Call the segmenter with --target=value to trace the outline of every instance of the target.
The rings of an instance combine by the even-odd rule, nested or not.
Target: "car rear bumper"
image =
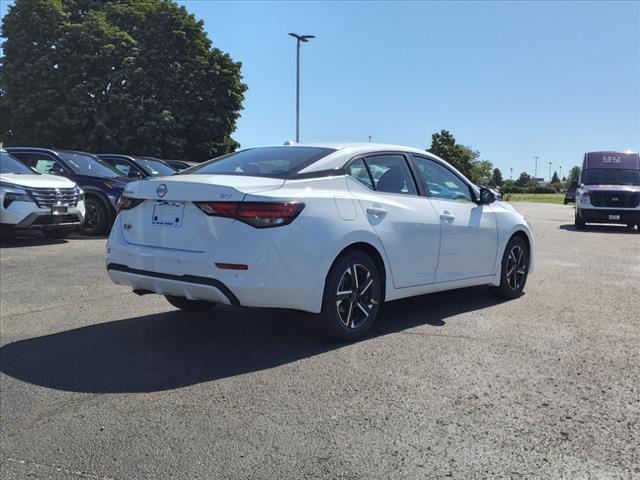
[[[325,258],[322,241],[293,226],[289,226],[298,246],[293,253],[294,246],[283,229],[276,241],[251,227],[243,224],[237,226],[243,232],[228,241],[220,240],[207,251],[191,251],[132,244],[126,241],[122,232],[121,217],[117,217],[107,244],[106,268],[113,283],[130,286],[134,290],[142,290],[159,294],[179,296],[194,300],[204,300],[218,303],[250,307],[283,308],[319,313],[321,307],[324,279],[322,262]],[[247,265],[245,270],[219,268],[217,262]]]
[[[616,223],[621,224],[636,223],[640,223],[640,210],[611,209],[603,208],[579,208],[579,214],[583,221],[587,223]],[[615,219],[616,215],[620,218]]]
[[[239,301],[230,289],[220,281],[212,278],[189,275],[178,275],[166,274],[145,270],[133,269],[125,265],[111,263],[107,265],[108,274],[114,283],[131,286],[134,291],[138,291],[157,294],[178,296],[193,300],[202,300],[231,305],[240,305]]]

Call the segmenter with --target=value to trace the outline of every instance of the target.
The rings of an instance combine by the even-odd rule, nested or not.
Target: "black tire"
[[[564,205],[567,205],[569,203],[567,202],[569,201],[565,200],[563,201]]]
[[[80,230],[84,235],[96,236],[106,233],[109,226],[109,213],[100,199],[94,196],[90,196],[85,198],[85,209],[86,209],[84,222],[80,225]]]
[[[183,297],[165,295],[165,297],[170,304],[179,309],[184,311],[191,312],[205,312],[209,310],[217,304],[201,300],[190,300]]]
[[[521,296],[528,276],[529,264],[529,249],[526,242],[519,236],[516,235],[511,238],[506,247],[503,256],[501,264],[501,281],[499,286],[495,287],[490,287],[490,291],[497,297],[507,299],[513,299]]]
[[[69,236],[73,232],[74,228],[65,227],[67,228],[63,228],[46,230],[43,232],[47,239],[63,239]]]
[[[354,341],[363,337],[372,326],[377,318],[382,301],[383,279],[376,262],[367,254],[358,250],[354,250],[345,253],[336,259],[327,276],[324,292],[322,313],[321,313],[326,333],[332,338],[343,341]]]
[[[577,230],[582,230],[586,228],[586,224],[579,213],[579,211],[576,207],[575,212],[574,224]]]

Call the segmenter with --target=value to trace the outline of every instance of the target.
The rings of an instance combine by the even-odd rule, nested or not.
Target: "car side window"
[[[61,174],[65,172],[64,167],[60,163],[60,162],[53,157],[47,154],[43,153],[34,153],[32,156],[31,163],[37,172],[44,174]]]
[[[418,195],[417,188],[414,180],[406,160],[404,156],[399,154],[387,154],[370,156],[365,158],[365,164],[373,181],[375,190],[380,192],[397,194]]]
[[[373,184],[367,168],[365,164],[363,159],[359,159],[351,164],[349,167],[349,175],[359,182],[366,186],[369,189],[373,190]]]
[[[450,200],[472,201],[472,199],[469,187],[464,181],[446,167],[435,161],[424,157],[413,156],[414,161],[423,180],[427,188],[428,196],[432,198],[436,198]]]
[[[104,160],[106,161],[114,167],[124,175],[128,177],[131,176],[133,168],[127,161],[117,159],[105,158]]]

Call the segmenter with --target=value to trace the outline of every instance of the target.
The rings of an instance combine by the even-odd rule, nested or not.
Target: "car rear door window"
[[[372,190],[374,189],[372,181],[367,168],[362,158],[353,162],[349,167],[349,175],[359,182],[366,186],[368,188]]]
[[[413,155],[413,159],[427,188],[428,197],[450,200],[472,201],[470,190],[468,184],[446,167],[435,161],[427,158]]]
[[[365,162],[376,191],[387,193],[413,195],[418,195],[417,188],[405,157],[400,154],[386,154],[384,155],[375,155],[366,157]]]

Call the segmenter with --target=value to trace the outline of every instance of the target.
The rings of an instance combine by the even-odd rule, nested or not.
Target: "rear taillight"
[[[244,222],[256,228],[265,228],[281,226],[289,224],[297,217],[304,208],[305,204],[297,202],[214,202],[194,202],[196,206],[208,215],[231,218]]]
[[[144,202],[144,199],[139,199],[128,197],[124,195],[121,195],[118,200],[116,209],[118,213],[123,210],[129,210],[139,205]]]

